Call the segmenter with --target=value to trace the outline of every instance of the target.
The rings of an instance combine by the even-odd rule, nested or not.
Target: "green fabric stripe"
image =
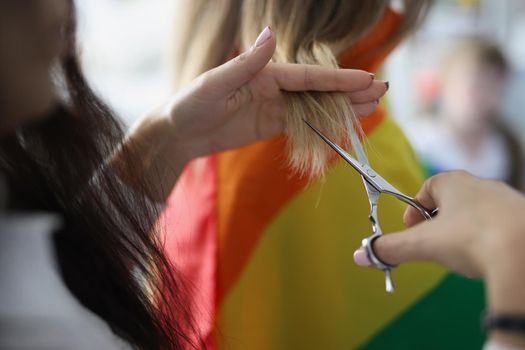
[[[460,349],[464,350],[473,349],[481,349],[485,336],[480,328],[480,316],[484,306],[484,292],[483,283],[478,280],[469,280],[450,273],[440,284],[406,312],[382,330],[366,344],[359,349],[363,350],[394,349],[440,350]]]

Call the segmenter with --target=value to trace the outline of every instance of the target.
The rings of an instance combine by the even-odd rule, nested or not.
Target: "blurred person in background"
[[[523,189],[523,175],[524,163],[522,146],[504,119],[502,112],[502,103],[509,73],[511,68],[504,54],[497,44],[490,40],[482,37],[473,37],[460,40],[451,46],[444,57],[441,67],[441,91],[437,100],[436,113],[427,120],[421,121],[409,126],[407,132],[427,171],[428,176],[444,171],[461,169],[481,177],[503,181],[518,189]]]

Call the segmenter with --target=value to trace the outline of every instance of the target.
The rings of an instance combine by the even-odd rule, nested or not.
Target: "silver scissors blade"
[[[395,191],[397,191],[369,166],[367,158],[361,145],[358,141],[352,143],[354,150],[362,162],[357,160],[349,154],[337,144],[333,142],[320,131],[305,120],[303,121],[325,142],[357,171],[362,177],[369,201],[370,207],[369,221],[371,222],[373,231],[372,235],[364,239],[362,243],[373,266],[381,270],[385,273],[385,286],[388,293],[394,293],[394,286],[392,281],[391,272],[394,267],[386,264],[377,258],[373,250],[372,244],[375,239],[383,234],[378,219],[378,207],[380,194],[384,191],[385,186],[390,187]]]
[[[378,210],[379,198],[381,193],[387,193],[412,206],[418,210],[425,219],[430,220],[437,213],[437,209],[431,212],[422,206],[414,199],[402,193],[384,179],[369,166],[368,160],[361,145],[357,140],[353,140],[352,145],[359,161],[346,152],[346,151],[327,137],[319,130],[304,119],[302,120],[326,143],[361,175],[369,199],[370,209],[369,219],[372,224],[373,233],[362,241],[362,245],[365,249],[370,260],[375,268],[382,270],[385,274],[385,285],[387,293],[394,293],[394,288],[391,273],[395,266],[389,265],[380,260],[376,255],[373,249],[373,241],[382,235],[383,233],[378,220]]]
[[[348,163],[362,176],[364,180],[368,183],[375,189],[380,192],[392,192],[394,193],[399,192],[383,178],[371,168],[368,164],[364,164],[360,162],[353,157],[348,153],[341,147],[332,141],[326,136],[318,129],[312,125],[307,121],[303,119],[304,122],[326,143]]]
[[[307,121],[303,119],[304,122],[326,143],[348,163],[361,175],[364,181],[374,189],[380,193],[387,193],[406,203],[407,204],[412,206],[418,210],[425,219],[430,219],[437,214],[437,209],[429,211],[416,201],[398,190],[381,176],[367,164],[363,164],[354,158],[338,145],[332,141],[319,130]],[[369,198],[372,199],[376,196],[372,196],[373,191],[365,184]]]

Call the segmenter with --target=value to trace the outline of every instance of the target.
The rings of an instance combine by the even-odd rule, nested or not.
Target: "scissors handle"
[[[365,250],[367,256],[373,267],[382,271],[385,273],[385,288],[387,293],[392,294],[395,290],[391,274],[393,269],[397,268],[395,265],[391,265],[384,262],[377,257],[373,248],[373,244],[376,239],[382,236],[382,233],[376,232],[370,236],[363,239],[362,242],[362,246]]]
[[[383,235],[383,233],[377,221],[377,206],[379,197],[379,193],[369,186],[367,186],[365,179],[365,184],[371,203],[371,210],[370,217],[373,227],[373,234],[362,241],[362,246],[365,250],[368,257],[373,267],[377,268],[385,273],[385,282],[386,292],[390,294],[394,293],[395,289],[392,280],[392,272],[396,267],[395,265],[391,265],[384,262],[377,257],[373,248],[373,244],[375,240]],[[392,186],[389,190],[384,190],[384,192],[393,196],[403,202],[413,207],[427,220],[431,220],[438,212],[438,208],[430,211],[423,206],[416,200],[396,190]]]
[[[400,192],[386,192],[393,196],[401,201],[402,201],[416,209],[425,219],[426,220],[430,220],[438,214],[440,208],[436,208],[432,210],[429,210],[423,206],[415,199],[404,194]]]

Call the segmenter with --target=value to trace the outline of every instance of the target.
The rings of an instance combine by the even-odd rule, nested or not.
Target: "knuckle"
[[[421,192],[426,196],[434,194],[444,181],[446,182],[447,178],[447,174],[443,173],[441,173],[433,176],[425,181],[423,185],[422,190]]]
[[[248,51],[243,53],[242,53],[237,56],[233,59],[233,62],[237,64],[242,64],[247,59],[248,55]]]
[[[228,97],[227,102],[227,106],[229,110],[236,110],[240,108],[243,104],[251,103],[253,101],[254,97],[252,91],[246,86],[236,90]]]
[[[194,82],[198,88],[203,88],[207,86],[210,82],[212,79],[214,72],[213,74],[213,70],[209,70],[211,71],[207,71],[198,76],[194,81]]]
[[[464,170],[459,170],[455,172],[457,177],[461,178],[465,178],[472,177],[472,175],[468,172]]]
[[[435,186],[436,182],[438,182],[443,178],[444,174],[438,174],[431,177],[424,182],[424,187],[429,188],[431,188]]]
[[[306,65],[303,69],[303,73],[304,85],[306,90],[313,90],[314,84],[314,82],[310,71],[308,67]]]
[[[241,90],[243,95],[243,99],[246,103],[250,103],[254,101],[254,96],[252,91],[248,86],[244,86]]]
[[[441,178],[447,180],[464,183],[466,181],[470,180],[474,177],[468,172],[464,170],[458,170],[451,172],[442,174]]]

